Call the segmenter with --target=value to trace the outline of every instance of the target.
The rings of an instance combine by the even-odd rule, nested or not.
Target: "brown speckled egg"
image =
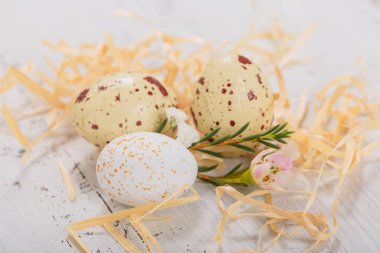
[[[141,73],[134,73],[124,72],[109,75],[99,79],[87,89],[83,90],[77,98],[72,111],[72,124],[75,130],[82,136],[95,145],[102,147],[114,139],[125,134],[135,132],[152,132],[156,130],[165,117],[165,108],[175,105],[175,98],[168,88],[163,85],[154,77]]]
[[[214,59],[207,63],[202,74],[194,88],[192,108],[192,112],[198,128],[202,133],[207,133],[219,127],[222,128],[214,138],[221,137],[235,132],[246,123],[250,122],[249,128],[239,137],[243,137],[262,132],[268,129],[271,125],[273,117],[274,106],[272,93],[268,86],[266,77],[257,65],[247,58],[241,55],[231,54],[229,55]],[[232,152],[228,152],[224,155],[231,156],[241,156],[248,153],[237,148],[231,148]]]

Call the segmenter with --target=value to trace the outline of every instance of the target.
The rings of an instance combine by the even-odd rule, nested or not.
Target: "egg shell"
[[[125,134],[140,131],[155,131],[158,127],[165,117],[165,109],[170,106],[175,106],[176,102],[172,92],[155,78],[151,76],[140,73],[123,72],[109,75],[99,79],[87,89],[83,90],[77,98],[72,110],[72,124],[77,133],[82,136],[95,145],[102,147],[115,138]]]
[[[266,130],[271,126],[273,117],[274,109],[273,95],[268,86],[266,77],[257,65],[247,58],[241,55],[233,54],[213,59],[205,67],[199,80],[194,89],[192,107],[192,113],[198,128],[203,133],[207,133],[219,127],[222,128],[214,138],[215,139],[235,132],[249,121],[251,123],[245,132],[238,137],[244,137],[262,132]],[[246,151],[234,148],[229,148],[228,152],[224,152],[224,155],[234,157],[248,155]]]
[[[167,136],[161,134],[148,132],[137,132],[119,137],[104,147],[97,161],[96,170],[97,177],[99,184],[103,191],[113,199],[119,202],[130,206],[134,206],[161,201],[168,197],[185,185],[192,185],[196,178],[198,166],[194,157],[190,151],[177,141]]]

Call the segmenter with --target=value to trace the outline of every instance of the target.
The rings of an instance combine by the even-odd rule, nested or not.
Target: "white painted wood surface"
[[[98,189],[94,173],[97,151],[90,145],[78,137],[58,137],[47,142],[34,151],[30,162],[26,167],[21,160],[21,147],[14,138],[4,133],[1,121],[0,146],[0,252],[78,252],[67,239],[67,224],[73,222],[124,208],[102,195]],[[112,12],[117,9],[133,10],[153,20],[163,30],[177,34],[201,36],[214,41],[223,40],[232,40],[243,34],[251,14],[249,1],[204,1],[200,0],[184,1],[165,0],[161,1],[113,1],[87,0],[80,1],[34,0],[1,0],[0,5],[0,75],[11,64],[19,65],[29,60],[39,64],[43,62],[42,54],[47,52],[40,44],[41,39],[57,40],[63,38],[72,43],[101,41],[106,32],[114,36],[119,43],[126,43],[138,38],[147,31],[146,26],[112,16]],[[297,97],[304,91],[312,92],[336,75],[356,72],[354,61],[360,56],[367,64],[371,96],[380,94],[380,0],[348,0],[323,1],[299,0],[277,1],[258,1],[258,25],[269,25],[276,14],[287,28],[295,32],[301,32],[309,22],[315,24],[317,29],[311,41],[307,44],[302,53],[315,56],[315,61],[305,66],[288,69],[285,74],[291,95]],[[166,252],[232,252],[244,248],[255,249],[258,231],[263,220],[246,219],[228,224],[222,245],[216,245],[212,240],[220,214],[216,207],[214,187],[197,181],[195,187],[202,195],[202,201],[159,213],[174,216],[171,221],[150,222],[149,226],[154,232]],[[380,178],[378,153],[365,163],[361,164],[345,183],[340,199],[341,205],[338,215],[341,225],[334,240],[324,244],[315,251],[322,252],[380,252]],[[94,252],[122,252],[116,242],[100,230],[88,230],[81,235]],[[57,164],[60,159],[70,169],[78,194],[76,202],[69,202]],[[272,252],[300,252],[311,243],[307,240],[295,242],[287,240],[274,248]],[[139,240],[130,227],[119,223],[119,228],[124,229],[129,237]],[[34,121],[24,127],[30,131],[37,131],[41,126],[41,122]],[[17,102],[7,97],[7,103]],[[292,203],[280,203],[287,208]]]

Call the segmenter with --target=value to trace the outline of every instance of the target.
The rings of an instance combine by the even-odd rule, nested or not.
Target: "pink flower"
[[[292,159],[284,155],[277,153],[275,149],[266,149],[258,154],[252,161],[250,165],[251,175],[253,179],[259,187],[269,189],[279,188],[286,180],[289,173],[293,167]]]

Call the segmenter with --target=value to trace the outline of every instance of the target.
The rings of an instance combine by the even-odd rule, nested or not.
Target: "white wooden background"
[[[32,159],[28,165],[23,165],[21,159],[22,147],[10,136],[4,133],[4,122],[0,122],[1,129],[0,140],[0,252],[78,252],[67,239],[66,227],[69,223],[124,208],[109,199],[98,190],[94,173],[97,151],[89,144],[74,135],[70,138],[60,137],[49,141],[33,152]],[[0,75],[11,64],[19,65],[29,60],[41,65],[43,59],[42,54],[47,52],[40,44],[41,38],[56,41],[61,38],[73,43],[101,41],[106,31],[114,36],[119,43],[126,43],[142,36],[146,31],[145,25],[112,16],[115,9],[129,9],[149,18],[163,30],[177,34],[201,36],[214,41],[223,40],[232,40],[243,34],[251,14],[250,1],[246,0],[227,1],[209,0],[176,1],[172,0],[153,1],[89,0],[78,1],[74,0],[0,0]],[[374,0],[295,0],[281,1],[258,1],[258,24],[266,26],[277,15],[287,28],[297,33],[302,31],[309,22],[315,24],[317,29],[311,41],[307,44],[302,53],[315,56],[315,61],[307,65],[290,69],[285,72],[291,95],[295,97],[305,91],[311,92],[337,75],[356,72],[355,60],[360,57],[367,63],[371,94],[378,95],[380,90],[380,0]],[[165,212],[173,216],[171,221],[152,222],[150,226],[166,252],[233,252],[242,248],[256,249],[257,232],[263,221],[248,219],[229,224],[222,244],[218,246],[212,240],[220,215],[216,207],[214,187],[197,181],[195,187],[202,195],[202,201]],[[380,176],[378,155],[374,155],[353,174],[344,185],[338,217],[341,222],[336,238],[318,248],[318,252],[380,252]],[[82,232],[82,238],[94,252],[120,252],[121,248],[108,236],[100,230],[90,230]],[[77,200],[69,203],[57,165],[59,159],[70,169],[78,193]],[[301,252],[311,242],[304,240],[281,243],[274,251],[279,252]],[[29,131],[37,131],[41,126],[41,122],[35,121],[23,127]],[[119,223],[119,229],[125,229],[127,236],[139,240],[130,227]],[[8,103],[17,102],[8,98]]]

